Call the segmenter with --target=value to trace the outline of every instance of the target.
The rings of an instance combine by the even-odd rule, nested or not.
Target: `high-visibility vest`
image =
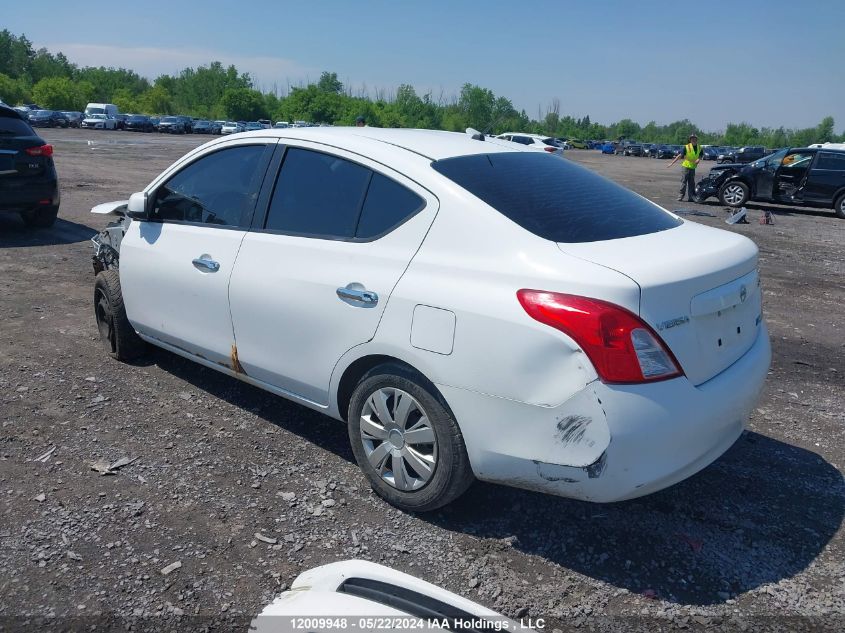
[[[682,162],[683,167],[690,169],[695,169],[696,165],[695,161],[698,159],[701,154],[702,150],[700,145],[696,148],[690,143],[685,146],[685,157],[683,163]]]

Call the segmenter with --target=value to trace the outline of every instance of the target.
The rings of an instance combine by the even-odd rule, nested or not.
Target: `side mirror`
[[[136,220],[148,220],[147,199],[147,194],[143,192],[132,193],[127,204],[127,216]]]

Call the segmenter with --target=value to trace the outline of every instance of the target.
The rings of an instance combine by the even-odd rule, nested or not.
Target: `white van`
[[[94,114],[104,114],[108,117],[116,117],[119,113],[119,109],[115,104],[99,103],[90,103],[86,106],[84,114],[87,116]]]

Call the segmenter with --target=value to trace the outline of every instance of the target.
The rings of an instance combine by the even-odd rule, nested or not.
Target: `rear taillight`
[[[535,320],[560,330],[572,338],[587,354],[602,381],[608,383],[641,383],[669,379],[684,374],[677,361],[654,330],[633,313],[615,304],[591,298],[544,291],[523,289],[517,292],[518,299],[525,310]]]
[[[548,152],[553,153],[557,151],[557,148],[548,146],[547,146],[543,148],[543,149]]]
[[[25,151],[28,155],[33,156],[40,156],[49,157],[53,156],[53,146],[48,144],[39,146],[27,148]]]

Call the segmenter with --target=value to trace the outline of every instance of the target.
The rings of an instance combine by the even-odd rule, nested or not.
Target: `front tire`
[[[718,194],[721,205],[729,206],[734,208],[743,206],[749,200],[750,191],[748,185],[740,181],[729,181],[721,186]]]
[[[146,344],[137,334],[129,322],[126,313],[123,301],[118,270],[113,269],[103,270],[98,274],[95,281],[94,302],[95,318],[101,342],[112,357],[122,361],[130,361],[139,357],[146,351]]]
[[[348,433],[355,458],[376,493],[390,504],[408,512],[427,512],[448,504],[464,493],[474,480],[463,438],[455,418],[433,384],[417,373],[403,366],[390,364],[376,367],[361,378],[351,397],[348,412]]]
[[[838,218],[845,219],[845,193],[844,193],[838,197],[834,205],[834,213]]]

